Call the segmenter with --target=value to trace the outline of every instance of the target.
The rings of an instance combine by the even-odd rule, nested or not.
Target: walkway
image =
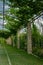
[[[11,65],[10,59],[6,50],[5,47],[3,47],[0,43],[0,65]]]
[[[4,45],[0,44],[0,65],[43,65],[43,60],[40,59],[35,57],[32,55],[27,54],[25,51],[20,50],[8,45]]]

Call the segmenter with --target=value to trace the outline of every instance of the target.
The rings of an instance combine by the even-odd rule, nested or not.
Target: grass
[[[13,47],[8,45],[6,45],[6,49],[9,55],[12,65],[43,65],[43,60],[40,59],[32,55],[28,54],[24,51]]]
[[[12,65],[43,65],[43,60],[40,59],[32,55],[28,54],[24,51],[13,47],[8,45],[3,45],[2,44],[3,48],[5,46],[5,47],[7,51]],[[2,52],[0,51],[2,54],[3,52],[2,58],[1,57],[1,53],[0,55],[0,60],[2,60],[1,63],[3,62],[3,64],[0,64],[0,65],[9,65],[8,62],[6,55],[4,51],[4,48],[2,49],[1,47],[2,51]],[[6,64],[4,64],[4,63],[5,63]]]
[[[0,45],[0,65],[9,65],[8,62],[7,57],[3,48],[1,44]]]

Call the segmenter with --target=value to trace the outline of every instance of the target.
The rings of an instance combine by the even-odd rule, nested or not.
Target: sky
[[[3,12],[3,3],[4,2],[0,1],[0,14],[4,13]],[[0,30],[3,26],[2,27],[3,22],[3,19],[0,19]],[[3,18],[3,16],[0,16],[0,18]]]
[[[4,2],[0,1],[0,10],[2,13],[3,9],[3,3]]]
[[[3,22],[3,1],[0,1],[0,15],[1,13],[0,18],[0,29],[3,28],[3,24],[2,26]],[[6,3],[5,8],[6,11],[8,9],[8,5]]]

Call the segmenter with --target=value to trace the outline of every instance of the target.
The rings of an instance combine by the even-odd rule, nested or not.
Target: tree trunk
[[[17,36],[17,47],[19,50],[20,46],[20,42],[19,35],[20,37],[19,31],[18,29]]]
[[[27,25],[27,50],[28,54],[31,54],[32,52],[32,39],[31,35],[32,37],[31,32],[31,23],[30,21]]]

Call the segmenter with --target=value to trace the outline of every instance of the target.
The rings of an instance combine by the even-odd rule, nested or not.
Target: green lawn
[[[7,57],[4,50],[3,46],[0,44],[0,65],[9,65]]]
[[[21,50],[18,49],[8,45],[5,45],[5,47],[9,56],[10,60],[12,65],[43,65],[43,60],[40,59],[32,55],[26,53],[25,51]],[[3,63],[7,63],[5,64],[0,64],[1,65],[9,65],[7,60],[6,54],[5,54],[4,50],[2,51],[3,55],[1,59]],[[6,59],[5,61],[2,60]],[[0,56],[1,58],[1,53]],[[3,46],[4,48],[4,45]],[[0,50],[0,52],[1,52],[1,51]]]

